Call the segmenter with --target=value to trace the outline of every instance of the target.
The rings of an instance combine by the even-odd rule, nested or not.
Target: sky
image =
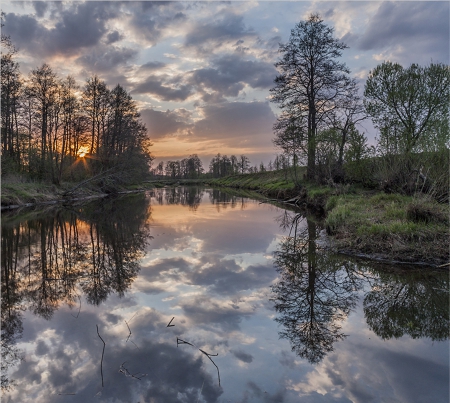
[[[319,13],[327,25],[334,27],[335,37],[345,42],[349,47],[341,57],[360,84],[361,92],[369,71],[387,59],[407,66],[413,63],[424,65],[434,62],[449,63],[449,3],[445,1],[382,2],[368,1],[319,1],[305,2],[295,1],[161,2],[109,1],[61,2],[39,1],[2,1],[2,9],[5,13],[3,32],[10,37],[19,52],[17,56],[23,75],[47,62],[60,77],[73,75],[81,87],[95,73],[111,87],[120,84],[135,98],[153,144],[152,151],[156,161],[184,158],[196,152],[206,166],[215,154],[247,155],[253,165],[266,164],[279,152],[273,144],[273,125],[280,111],[270,100],[270,92],[277,74],[274,64],[280,57],[278,44],[287,42],[294,26],[312,13]],[[370,122],[364,122],[360,130],[366,133],[370,143],[374,144],[376,133]]]

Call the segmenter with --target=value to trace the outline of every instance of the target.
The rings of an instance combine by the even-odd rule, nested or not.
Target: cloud
[[[151,139],[159,139],[168,136],[173,136],[178,133],[182,133],[191,127],[190,120],[191,113],[185,109],[159,111],[152,109],[145,109],[141,111],[141,120],[145,123],[148,130],[148,134]]]
[[[231,143],[238,147],[245,147],[267,145],[271,145],[272,131],[272,127],[276,118],[269,106],[268,102],[258,102],[234,102],[212,105],[207,105],[201,108],[204,117],[200,121],[196,122],[193,130],[194,134],[194,139],[211,140],[221,140],[224,144]]]
[[[132,59],[136,57],[138,53],[137,50],[125,47],[120,47],[112,45],[104,46],[106,45],[100,45],[84,53],[76,59],[76,62],[83,66],[89,73],[93,72],[103,74],[105,77],[118,70],[122,66],[128,64]]]
[[[233,260],[226,260],[222,259],[214,261],[211,258],[207,260],[208,267],[202,270],[194,270],[189,277],[190,281],[194,284],[209,286],[212,293],[224,294],[227,295],[234,294],[241,291],[255,289],[270,282],[276,277],[276,273],[271,265],[264,266],[260,265],[256,266],[250,266],[244,269]],[[204,260],[202,263],[206,263]]]
[[[212,21],[210,19],[206,22],[197,22],[186,35],[184,43],[185,50],[195,50],[200,53],[205,53],[212,52],[219,47],[236,43],[236,41],[246,38],[255,38],[258,34],[252,29],[246,27],[242,16],[237,15],[228,11],[223,11],[218,13]]]
[[[251,363],[253,360],[253,356],[250,354],[243,352],[245,351],[239,350],[230,350],[231,353],[238,359],[243,362],[247,363]]]
[[[128,12],[131,17],[128,22],[129,29],[139,38],[151,45],[155,45],[163,38],[166,31],[173,27],[180,29],[180,25],[186,21],[187,17],[184,13],[184,4],[175,2],[149,2],[145,1],[140,3],[131,3]]]
[[[108,2],[87,2],[83,3],[74,3],[68,8],[52,13],[55,19],[53,27],[48,28],[34,16],[28,15],[19,15],[12,13],[6,14],[5,19],[4,33],[11,36],[14,43],[21,49],[25,49],[32,55],[47,57],[57,55],[71,56],[79,53],[81,49],[97,45],[106,31],[106,21],[116,16],[116,12]],[[35,5],[38,17],[43,15],[45,7]]]
[[[448,63],[449,55],[449,2],[382,2],[375,15],[371,18],[366,30],[359,40],[357,45],[360,50],[384,50],[388,47],[395,47],[401,44],[401,48],[411,59],[411,52],[417,55],[423,52],[429,60],[431,57],[436,61]]]
[[[150,61],[140,66],[140,70],[143,71],[155,71],[163,69],[165,66],[166,68],[166,64],[158,61]]]
[[[246,84],[253,88],[265,89],[271,87],[276,76],[277,72],[273,64],[262,61],[243,60],[239,54],[227,54],[212,61],[212,67],[205,68],[194,70],[189,73],[189,82],[203,89],[207,89],[219,92],[221,96],[236,97]]]
[[[107,35],[107,39],[106,43],[108,44],[111,44],[115,42],[117,42],[124,38],[124,36],[118,31],[116,30],[111,32]]]
[[[34,9],[35,7],[36,15],[39,17],[43,17],[48,8],[48,3],[47,3],[43,1],[34,1],[32,2]]]
[[[188,98],[193,94],[193,89],[191,85],[187,85],[169,86],[163,84],[164,78],[159,76],[148,76],[146,80],[136,85],[131,93],[140,94],[144,94],[151,95],[162,101],[184,101]]]
[[[199,296],[192,299],[187,299],[179,303],[185,313],[194,324],[201,325],[210,325],[214,323],[220,326],[225,331],[232,331],[240,329],[240,324],[243,318],[249,317],[253,314],[252,310],[246,309],[235,309],[230,305],[225,305],[206,296]]]

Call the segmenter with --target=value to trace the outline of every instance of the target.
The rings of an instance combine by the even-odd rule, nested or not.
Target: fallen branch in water
[[[119,373],[121,373],[128,377],[131,377],[140,380],[144,377],[148,375],[149,374],[143,374],[139,376],[135,376],[141,373],[139,373],[139,372],[135,374],[131,374],[128,370],[124,365],[126,362],[126,361],[120,365]]]
[[[78,295],[79,301],[79,308],[78,312],[76,316],[72,314],[70,315],[76,318],[78,318],[79,315],[81,310],[81,299],[80,295]]]
[[[192,346],[195,347],[194,345],[177,337],[177,348],[179,344],[187,344]]]
[[[126,340],[126,344],[127,343],[132,333],[127,321],[125,320],[124,320],[128,328],[129,332],[128,336]]]
[[[208,358],[213,364],[217,369],[218,373],[219,388],[220,386],[220,375],[218,366],[217,366],[211,358],[211,356],[218,356],[218,354],[211,354],[207,353],[204,351],[200,349],[198,350],[201,352],[208,357]]]
[[[99,337],[102,341],[103,343],[103,347],[101,361],[101,367],[100,365],[102,382],[102,387],[104,387],[103,371],[102,368],[104,353],[105,347],[106,345],[104,341],[100,335],[99,333],[98,326],[99,325],[96,325],[97,329],[97,333]]]

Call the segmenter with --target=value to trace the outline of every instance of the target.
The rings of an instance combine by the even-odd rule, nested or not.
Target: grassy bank
[[[1,188],[1,203],[2,209],[18,207],[22,206],[46,204],[62,201],[97,198],[98,197],[103,197],[111,193],[100,187],[95,184],[87,183],[83,186],[79,186],[80,184],[67,182],[63,183],[59,186],[46,182],[30,181],[17,176],[12,177],[7,177],[2,179]],[[144,183],[144,184],[124,186],[119,186],[115,189],[117,193],[123,193],[141,190],[147,188],[155,187],[153,185]]]
[[[345,185],[333,187],[317,185],[303,182],[300,190],[296,189],[292,180],[280,171],[241,175],[237,175],[208,181],[211,185],[255,190],[269,197],[288,199],[296,196],[300,202],[299,204],[322,214],[323,221],[328,233],[331,237],[333,248],[339,252],[395,261],[427,263],[437,265],[446,264],[449,260],[449,206],[424,195],[408,196],[394,193],[388,194],[382,191],[368,190],[362,187]]]
[[[439,265],[449,261],[449,204],[441,204],[425,196],[406,196],[394,193],[390,194],[348,185],[331,187],[312,184],[303,182],[300,188],[296,188],[292,179],[292,173],[280,171],[271,171],[210,179],[148,181],[143,184],[121,187],[118,192],[136,191],[170,185],[206,185],[231,189],[238,189],[241,196],[243,191],[248,192],[248,197],[258,198],[264,197],[282,200],[294,198],[299,206],[308,208],[321,216],[328,233],[331,237],[333,247],[336,251],[370,257],[409,262],[423,262]],[[65,193],[76,185],[68,183],[59,187],[44,183],[24,182],[16,181],[2,181],[1,205],[23,205],[27,203],[39,204],[62,199]],[[100,197],[105,194],[96,186],[83,186],[70,196],[78,198]]]
[[[364,254],[384,259],[412,262],[423,262],[433,264],[443,264],[449,261],[449,207],[445,204],[440,204],[425,196],[406,196],[395,194],[378,193],[371,196],[362,194],[334,195],[328,198],[326,205],[326,213],[325,223],[328,234],[333,236],[334,245],[337,250],[352,254]]]

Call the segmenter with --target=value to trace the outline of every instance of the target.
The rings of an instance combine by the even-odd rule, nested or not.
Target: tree
[[[273,102],[277,103],[288,116],[288,122],[292,118],[298,121],[299,125],[306,126],[307,178],[314,179],[316,159],[315,151],[316,147],[316,136],[319,125],[324,121],[324,116],[335,108],[337,102],[344,93],[350,82],[348,76],[349,70],[344,63],[339,63],[336,59],[342,55],[341,51],[348,46],[333,37],[333,28],[326,26],[318,15],[311,15],[308,20],[298,23],[292,31],[288,44],[280,45],[279,52],[283,54],[282,59],[275,64],[281,74],[275,78],[276,86],[271,89]]]
[[[48,64],[43,64],[40,68],[32,70],[30,74],[26,91],[27,96],[31,99],[35,109],[34,120],[40,134],[40,164],[39,173],[40,177],[44,177],[46,170],[46,163],[48,155],[52,146],[51,141],[51,121],[52,117],[51,112],[56,100],[58,85],[56,75]]]
[[[241,155],[239,158],[237,165],[238,171],[242,174],[243,174],[248,171],[250,165],[250,161],[248,157],[244,155]]]
[[[106,118],[108,109],[109,97],[109,92],[104,81],[100,80],[98,76],[93,77],[88,79],[84,88],[83,97],[83,107],[90,119],[91,131],[91,137],[89,151],[90,155],[98,151],[100,147],[100,139],[106,128]]]
[[[415,151],[422,151],[424,144],[429,136],[435,135],[443,125],[448,129],[441,134],[447,137],[444,143],[448,141],[450,71],[448,65],[432,63],[425,68],[413,63],[409,68],[403,68],[400,64],[387,61],[381,64],[371,71],[366,82],[364,93],[365,97],[364,104],[367,112],[372,118],[375,125],[380,131],[380,143],[387,153],[408,154]]]
[[[14,57],[17,52],[11,42],[9,37],[1,34],[1,47],[7,51],[1,53],[1,138],[2,154],[3,158],[7,157],[14,161],[16,166],[20,165],[20,148],[18,124],[18,117],[19,101],[22,85],[20,78],[19,68],[19,64],[14,61]]]

